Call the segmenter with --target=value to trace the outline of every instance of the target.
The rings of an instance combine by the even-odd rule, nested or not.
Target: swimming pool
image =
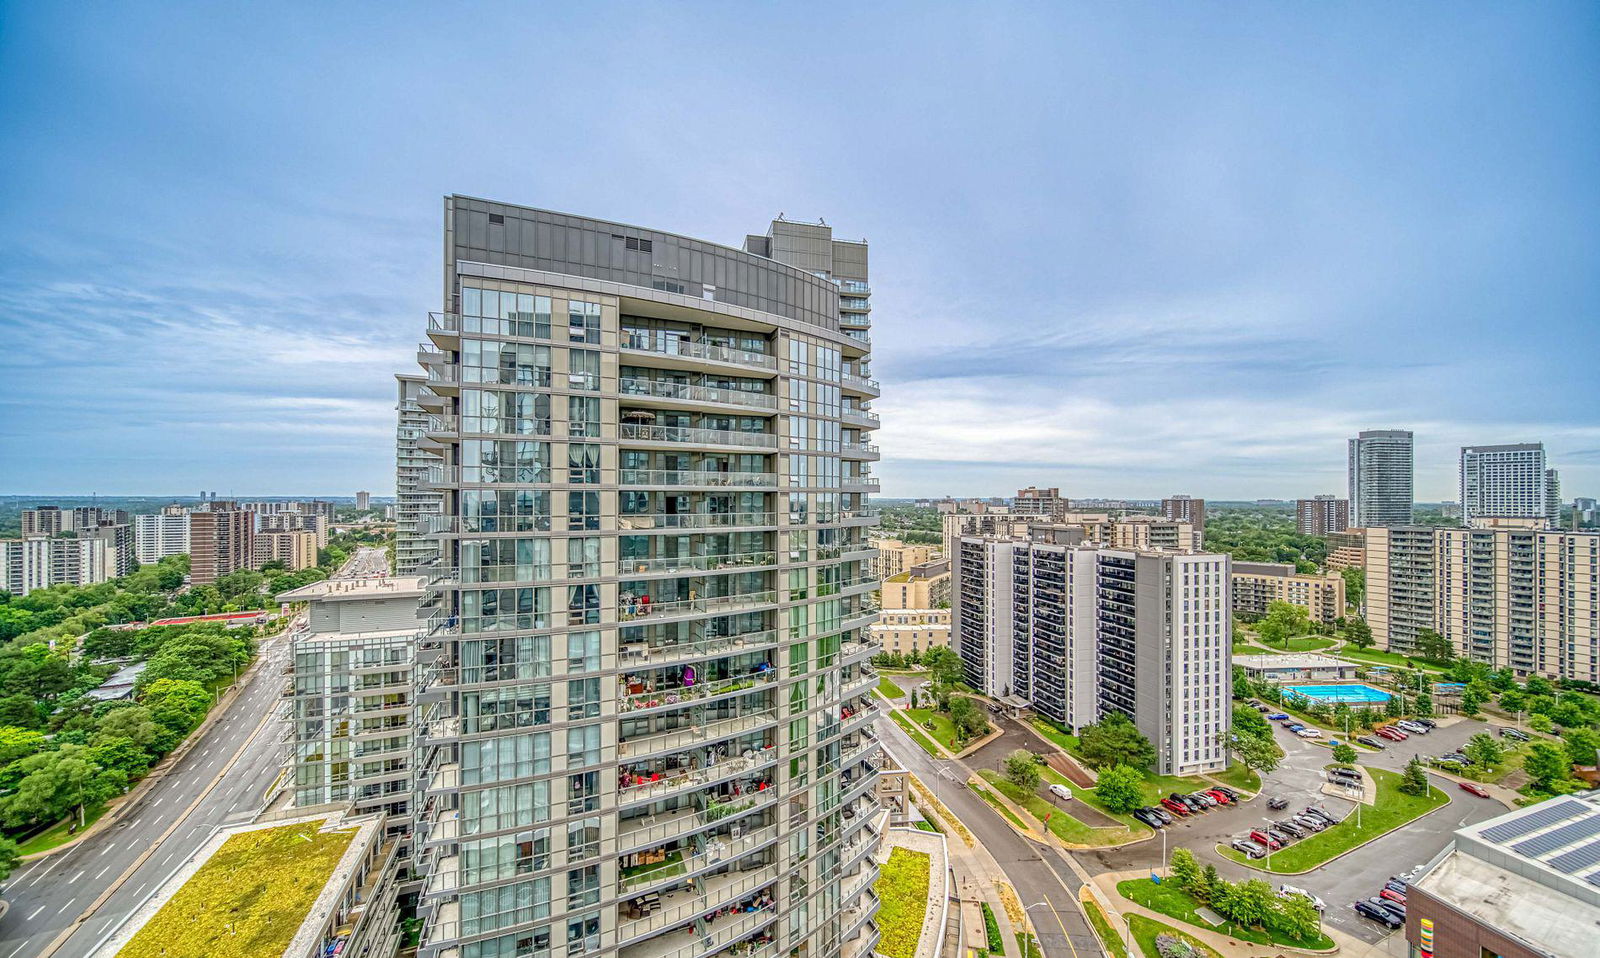
[[[1322,685],[1307,685],[1285,686],[1282,690],[1285,695],[1301,697],[1314,701],[1330,704],[1340,703],[1355,704],[1385,703],[1391,698],[1389,694],[1379,689],[1363,684],[1324,684]]]

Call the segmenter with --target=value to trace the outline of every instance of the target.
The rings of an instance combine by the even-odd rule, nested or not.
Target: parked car
[[[1404,894],[1408,892],[1409,884],[1405,881],[1397,877],[1393,876],[1386,882],[1385,887],[1391,890]]]
[[[1248,836],[1249,840],[1273,850],[1281,849],[1283,843],[1280,842],[1261,830],[1252,830]]]
[[[1403,741],[1409,737],[1405,732],[1394,726],[1383,726],[1374,730],[1376,735],[1396,742]]]
[[[1323,830],[1329,825],[1326,821],[1318,817],[1304,814],[1293,816],[1293,821],[1314,832]]]
[[[1268,713],[1272,711],[1271,707],[1261,703],[1257,703],[1252,706],[1259,712],[1264,713]]]
[[[1491,798],[1490,793],[1481,785],[1471,782],[1459,782],[1459,786],[1462,790],[1481,798]]]
[[[1285,832],[1296,839],[1305,837],[1309,832],[1305,827],[1296,823],[1286,820],[1274,823],[1274,828],[1278,829]]]
[[[1275,825],[1266,829],[1267,834],[1279,842],[1280,846],[1286,846],[1293,841],[1293,837],[1286,831]]]
[[[1405,921],[1405,906],[1393,902],[1380,897],[1368,898],[1369,902],[1388,911],[1402,923]]]
[[[1186,817],[1189,813],[1189,809],[1183,804],[1171,798],[1163,798],[1160,803],[1164,808],[1181,817]]]
[[[1205,808],[1209,809],[1218,805],[1216,799],[1202,792],[1199,792],[1191,794],[1187,797],[1199,802]]]
[[[1402,906],[1406,905],[1406,895],[1386,887],[1379,892],[1379,897]]]
[[[1064,800],[1069,800],[1073,798],[1073,792],[1066,786],[1058,783],[1054,783],[1049,786],[1050,793],[1057,798]]]
[[[1388,910],[1364,900],[1354,902],[1354,909],[1362,916],[1381,923],[1391,930],[1395,930],[1403,926],[1403,920],[1398,919]]]
[[[1174,820],[1174,816],[1164,808],[1157,806],[1150,806],[1147,810],[1161,820],[1164,825],[1170,825]]]
[[[1235,804],[1235,799],[1218,789],[1213,789],[1205,793],[1215,800],[1220,805],[1226,806]]]
[[[1198,812],[1203,810],[1203,806],[1196,800],[1186,795],[1178,793],[1172,793],[1169,798],[1178,803],[1189,812]]]
[[[1266,716],[1267,719],[1273,721],[1281,721],[1291,718],[1287,713],[1279,712],[1274,712]]]
[[[1383,750],[1387,747],[1372,736],[1360,736],[1354,740],[1358,743],[1377,750]]]
[[[1502,727],[1500,730],[1502,737],[1510,738],[1517,741],[1525,742],[1530,741],[1530,736],[1526,733],[1518,729],[1509,727]]]
[[[1468,765],[1472,764],[1471,760],[1461,752],[1456,751],[1447,753],[1439,757],[1439,761],[1452,762],[1464,765]]]
[[[1325,910],[1325,904],[1322,899],[1307,890],[1292,885],[1284,884],[1280,886],[1278,894],[1283,897],[1287,897],[1296,895],[1306,898],[1319,911]]]
[[[1302,723],[1294,722],[1289,722],[1284,724],[1284,726],[1288,731],[1297,732],[1305,727]]]
[[[1430,733],[1432,729],[1415,721],[1407,720],[1400,720],[1396,724],[1403,730],[1409,733],[1426,735]]]
[[[1287,799],[1280,797],[1271,797],[1267,803],[1269,809],[1277,810],[1286,809],[1289,803]]]
[[[1219,792],[1225,795],[1235,802],[1239,800],[1239,793],[1235,790],[1229,787],[1223,786],[1217,786],[1210,791]]]
[[[1137,809],[1131,814],[1135,819],[1153,828],[1160,829],[1165,827],[1165,823],[1149,809]]]
[[[1361,773],[1353,768],[1337,766],[1326,769],[1326,773],[1329,777],[1350,778],[1358,780],[1362,778]]]
[[[1264,857],[1267,851],[1263,846],[1248,840],[1242,839],[1238,839],[1231,842],[1231,847],[1246,854],[1250,859],[1258,859]]]
[[[1437,723],[1431,719],[1423,718],[1417,718],[1410,720],[1416,724],[1421,725],[1431,730],[1436,729],[1437,727]]]
[[[1302,727],[1293,731],[1298,737],[1309,739],[1320,738],[1322,734],[1320,730]]]
[[[1324,821],[1330,826],[1338,824],[1340,820],[1334,817],[1329,813],[1318,807],[1311,806],[1306,809],[1306,814],[1320,819]]]

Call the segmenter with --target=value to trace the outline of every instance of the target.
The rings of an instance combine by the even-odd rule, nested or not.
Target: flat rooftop
[[[426,594],[425,578],[418,576],[394,576],[382,575],[356,578],[326,579],[278,594],[277,599],[284,602],[291,602],[315,600],[322,601],[343,601],[393,597],[419,597]]]
[[[342,823],[335,817],[320,815],[286,821],[221,829],[148,899],[95,954],[96,958],[274,958],[311,952],[370,843],[381,838],[381,822],[375,817]]]
[[[1545,885],[1457,850],[1416,883],[1423,890],[1481,921],[1553,955],[1570,956],[1593,954],[1600,920],[1600,907],[1579,901]]]
[[[1260,670],[1283,669],[1347,668],[1357,668],[1359,664],[1331,656],[1315,653],[1290,653],[1284,654],[1263,653],[1255,654],[1236,655],[1232,657],[1233,664],[1249,669]]]

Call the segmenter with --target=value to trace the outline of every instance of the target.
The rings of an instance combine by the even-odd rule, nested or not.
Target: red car
[[[1385,888],[1379,892],[1379,897],[1403,906],[1406,904],[1406,896],[1388,888]]]
[[[1224,793],[1214,790],[1208,790],[1204,793],[1217,801],[1220,806],[1227,806],[1233,804],[1233,800]]]
[[[1162,798],[1160,804],[1174,814],[1180,816],[1188,816],[1189,810],[1185,805],[1170,798]]]
[[[1486,789],[1476,783],[1463,781],[1458,784],[1462,790],[1481,798],[1492,798]]]
[[[1403,741],[1409,737],[1407,733],[1392,726],[1383,726],[1374,730],[1375,734],[1394,741]]]
[[[1274,850],[1280,849],[1282,845],[1280,842],[1263,832],[1257,830],[1249,833],[1249,839],[1264,847]]]

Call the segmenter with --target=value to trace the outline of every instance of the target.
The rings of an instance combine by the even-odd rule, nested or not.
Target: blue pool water
[[[1307,685],[1285,686],[1282,691],[1287,694],[1306,698],[1315,701],[1331,704],[1342,702],[1349,704],[1362,704],[1385,703],[1391,698],[1389,694],[1379,689],[1363,684],[1326,684],[1322,685]]]

